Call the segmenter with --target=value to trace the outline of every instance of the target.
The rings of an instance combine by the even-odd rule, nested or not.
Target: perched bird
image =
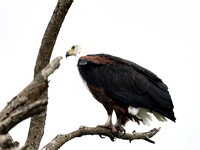
[[[142,67],[137,64],[127,60],[114,56],[106,54],[97,54],[83,55],[81,45],[75,45],[66,53],[66,57],[73,55],[77,57],[77,64],[79,72],[84,82],[95,99],[101,103],[107,111],[108,117],[107,122],[103,125],[100,126],[112,129],[112,133],[121,132],[125,132],[124,127],[127,121],[131,120],[136,122],[139,124],[141,122],[145,124],[149,124],[149,121],[152,121],[151,115],[153,115],[160,121],[166,121],[166,117],[167,118],[175,122],[176,119],[174,115],[173,109],[174,107],[172,102],[171,97],[168,91],[168,87],[164,84],[160,78],[150,71]],[[115,111],[117,118],[116,124],[113,125],[112,120],[112,115],[113,111]]]

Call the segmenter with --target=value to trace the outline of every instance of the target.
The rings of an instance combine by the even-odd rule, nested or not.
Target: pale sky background
[[[61,149],[83,149],[92,150],[113,149],[118,150],[122,149],[185,150],[200,150],[200,145],[199,141],[200,127],[199,109],[200,101],[199,91],[200,79],[200,58],[200,0],[194,0],[122,0],[75,0],[67,15],[61,29],[53,52],[52,59],[58,56],[64,56],[60,68],[50,77],[49,92],[49,100],[45,133],[41,145],[43,147],[58,134],[65,134],[73,131],[77,129],[82,125],[94,127],[99,124],[105,124],[107,117],[106,112],[101,104],[96,101],[86,89],[79,76],[76,65],[75,57],[65,58],[65,53],[73,44],[82,43],[92,43],[91,50],[112,54],[132,61],[152,71],[156,74],[168,85],[172,98],[175,107],[174,110],[177,120],[176,124],[170,121],[163,123],[154,120],[151,126],[138,125],[133,122],[129,122],[126,126],[127,132],[138,131],[147,131],[155,127],[161,127],[161,131],[156,136],[152,138],[157,144],[151,144],[145,141],[137,140],[131,142],[120,140],[112,142],[107,138],[101,139],[97,136],[88,136],[74,139],[65,144]],[[0,110],[32,80],[34,67],[43,34],[58,0],[14,0],[12,1],[1,1],[0,6],[0,66],[1,70],[0,79]],[[26,139],[30,121],[28,119],[15,127],[10,133],[14,139],[19,141],[22,146]]]

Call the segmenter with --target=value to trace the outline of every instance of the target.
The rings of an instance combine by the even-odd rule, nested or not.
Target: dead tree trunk
[[[34,76],[35,76],[49,63],[53,49],[60,29],[66,15],[70,7],[73,2],[73,0],[58,0],[58,2],[51,18],[48,25],[42,40],[37,59],[34,71]],[[39,147],[44,131],[46,116],[46,112],[47,106],[46,109],[42,112],[41,113],[36,115],[31,118],[30,126],[27,140],[26,141],[26,145],[32,149],[30,150],[37,150]],[[46,90],[40,98],[41,99],[48,99],[48,91],[46,88]]]

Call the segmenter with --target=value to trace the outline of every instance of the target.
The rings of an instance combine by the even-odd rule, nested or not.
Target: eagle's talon
[[[122,136],[124,136],[126,134],[126,130],[124,129],[122,132]]]
[[[119,135],[119,130],[117,130],[113,133],[115,137],[118,137]]]
[[[121,126],[112,126],[112,129],[111,129],[114,136],[117,137],[119,136],[119,132],[120,134],[121,132],[123,137],[126,133],[126,130]]]
[[[104,139],[106,136],[101,134],[99,134],[100,138]]]
[[[112,138],[110,138],[112,142],[115,142],[116,141],[116,137]]]

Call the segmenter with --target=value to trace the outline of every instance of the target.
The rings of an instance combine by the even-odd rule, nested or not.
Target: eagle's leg
[[[122,119],[122,117],[117,115],[117,120],[114,126],[112,126],[112,132],[118,136],[118,133],[121,132],[124,134],[125,134],[125,130],[121,123]]]
[[[103,125],[98,125],[98,127],[109,128],[111,129],[113,125],[112,122],[112,112],[108,112],[108,117],[107,122]]]

